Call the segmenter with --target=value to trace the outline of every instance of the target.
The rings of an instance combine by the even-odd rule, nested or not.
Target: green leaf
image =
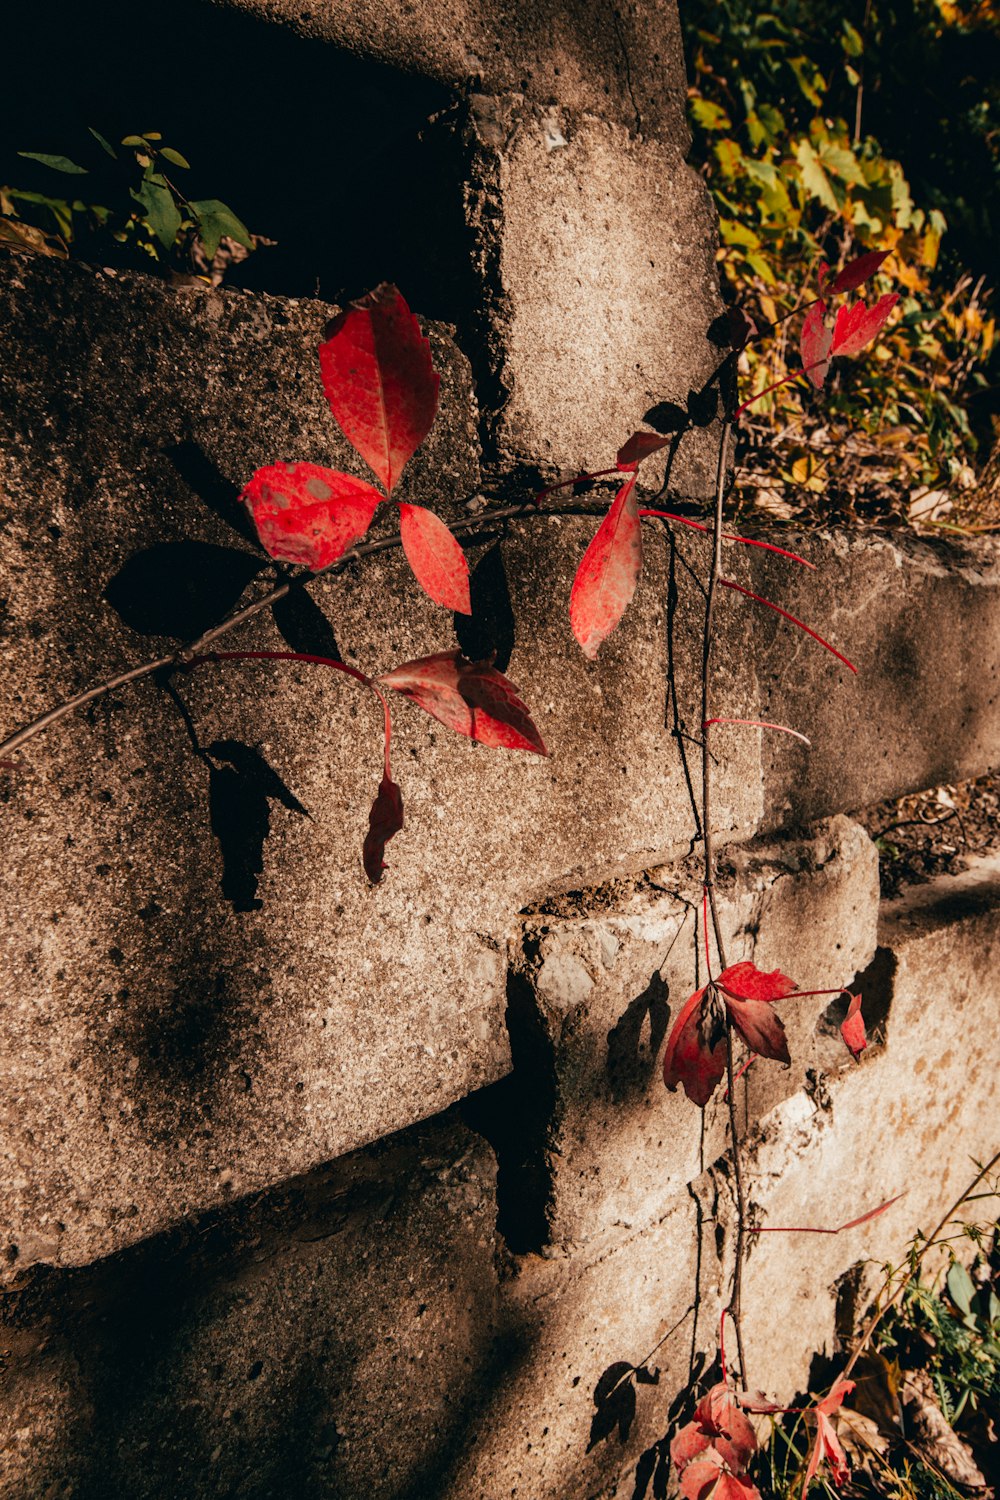
[[[171,193],[168,189],[154,182],[144,181],[138,190],[131,190],[131,196],[145,211],[145,219],[153,234],[165,250],[171,249],[181,226],[181,216]]]
[[[958,1308],[966,1317],[970,1314],[972,1302],[976,1294],[976,1288],[966,1268],[957,1261],[950,1268],[947,1278],[947,1288],[952,1300]]]
[[[79,166],[64,156],[30,152],[20,151],[18,155],[24,158],[36,161],[56,171],[74,175],[88,175],[88,169]]]
[[[733,178],[743,160],[743,153],[736,141],[727,137],[715,143],[713,150],[724,176],[729,179]]]
[[[860,164],[854,152],[844,147],[823,142],[819,149],[818,156],[825,170],[849,185],[860,184],[865,180]]]
[[[829,180],[817,154],[809,141],[802,138],[796,147],[795,156],[800,169],[803,187],[809,196],[816,199],[832,212],[838,212],[839,205]]]
[[[770,264],[759,254],[751,252],[746,257],[748,263],[757,275],[766,283],[770,285],[778,285],[778,280]]]
[[[159,154],[166,160],[176,166],[186,170],[190,168],[189,162],[178,152],[170,148],[162,148]]]
[[[214,257],[222,237],[229,237],[251,251],[255,246],[250,233],[228,206],[218,200],[200,200],[190,202],[189,206],[198,220],[198,231],[208,260]]]
[[[789,59],[789,65],[805,98],[817,108],[822,106],[826,83],[818,68],[807,57],[802,56]]]
[[[864,51],[864,43],[862,37],[855,28],[847,19],[843,19],[841,24],[842,34],[842,45],[846,54],[851,57],[861,57]]]
[[[759,236],[747,226],[733,219],[719,216],[720,233],[723,244],[740,246],[755,250],[760,248],[761,242]]]
[[[761,103],[758,108],[757,113],[771,141],[776,141],[778,137],[784,133],[786,127],[784,117],[780,110],[771,104]]]
[[[117,160],[117,154],[104,136],[93,127],[88,127],[89,132],[102,148],[112,159]]]
[[[139,148],[145,148],[146,142],[143,137],[136,135],[129,135],[121,140],[121,145]]]
[[[697,124],[708,131],[731,129],[731,122],[725,110],[719,105],[709,100],[702,98],[696,98],[691,101],[691,114]]]

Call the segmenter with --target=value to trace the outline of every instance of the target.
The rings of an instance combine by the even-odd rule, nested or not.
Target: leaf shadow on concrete
[[[645,989],[629,1003],[619,1020],[608,1034],[607,1072],[613,1100],[617,1104],[645,1096],[669,1022],[668,984],[655,969]],[[647,1017],[649,1022],[649,1048],[643,1046],[641,1038]]]
[[[219,845],[222,858],[221,891],[237,913],[260,910],[263,903],[256,893],[264,865],[264,846],[271,830],[271,801],[275,801],[297,815],[309,818],[309,813],[258,749],[234,738],[218,739],[203,747],[193,717],[171,680],[165,674],[160,681],[182,720],[195,756],[207,768],[209,826]]]

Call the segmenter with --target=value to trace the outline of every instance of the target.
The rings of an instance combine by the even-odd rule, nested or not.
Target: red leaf
[[[634,433],[619,450],[616,456],[618,470],[626,470],[643,461],[646,457],[668,445],[671,440],[669,436],[662,436],[658,434],[639,431]]]
[[[338,559],[348,547],[365,535],[383,496],[372,486],[357,478],[310,463],[277,463],[256,471],[241,496],[250,509],[262,544],[269,555],[318,571]]]
[[[363,863],[366,875],[371,882],[378,883],[386,866],[383,859],[386,842],[404,827],[402,794],[399,788],[386,771],[381,781],[378,792],[369,815],[369,828],[363,844]]]
[[[856,1061],[868,1045],[864,1020],[861,1010],[862,997],[860,993],[851,996],[847,1014],[840,1028],[842,1039]]]
[[[768,1006],[791,993],[797,988],[794,982],[777,970],[770,973],[762,973],[751,962],[743,961],[723,971],[716,982],[736,1029],[751,1051],[770,1059],[788,1064],[790,1060],[783,1023]]]
[[[736,1030],[750,1049],[763,1057],[789,1065],[790,1059],[784,1026],[779,1017],[764,1002],[739,1000],[726,996],[726,1006]]]
[[[870,1221],[883,1213],[905,1194],[901,1193],[888,1200],[872,1210],[840,1226],[837,1233],[853,1228]]]
[[[760,1500],[760,1492],[746,1476],[728,1473],[710,1450],[704,1456],[694,1460],[683,1473],[679,1488],[684,1500]]]
[[[847,263],[837,275],[827,289],[830,294],[853,291],[873,276],[891,252],[891,250],[868,252]]]
[[[818,1403],[816,1410],[822,1413],[831,1414],[840,1408],[845,1398],[855,1387],[855,1382],[841,1378],[837,1379],[828,1395]]]
[[[678,1473],[682,1472],[688,1464],[705,1452],[710,1447],[710,1439],[698,1421],[694,1420],[680,1428],[670,1444],[670,1457]]]
[[[827,1414],[840,1406],[844,1394],[853,1387],[853,1382],[837,1382],[845,1387],[835,1405],[827,1406],[825,1402],[818,1405],[815,1414],[817,1429],[816,1437],[810,1456],[805,1475],[802,1493],[804,1498],[812,1480],[824,1460],[830,1464],[832,1482],[839,1487],[848,1479],[849,1471],[846,1456]],[[835,1392],[831,1392],[826,1402],[832,1401]]]
[[[736,1030],[754,1053],[788,1065],[790,1061],[783,1024],[770,1008],[770,1004],[791,994],[797,987],[793,981],[777,970],[770,973],[762,973],[751,962],[743,961],[723,971],[716,982]]]
[[[758,1234],[763,1233],[805,1233],[835,1235],[859,1226],[879,1216],[901,1198],[905,1194],[899,1194],[853,1220],[834,1228],[811,1226],[752,1226],[747,1232]]]
[[[595,660],[600,645],[618,624],[634,593],[642,565],[642,537],[635,490],[636,477],[634,473],[621,489],[589,546],[576,573],[570,597],[570,621],[573,632],[588,659]]]
[[[539,733],[511,682],[488,664],[467,662],[458,651],[433,655],[402,664],[379,679],[382,684],[404,695],[441,723],[461,734],[490,746],[527,750],[544,755],[548,753]]]
[[[701,1456],[694,1459],[681,1474],[679,1484],[679,1491],[685,1500],[702,1500],[721,1479],[723,1472],[720,1458],[710,1449]]]
[[[844,305],[838,311],[834,327],[832,350],[833,355],[853,356],[862,351],[879,333],[899,299],[899,293],[891,293],[883,296],[870,308],[861,300],[850,306]]]
[[[732,1391],[725,1382],[719,1382],[708,1391],[695,1408],[695,1420],[709,1437],[715,1449],[733,1471],[743,1470],[757,1449],[757,1440],[752,1426],[737,1402]]]
[[[400,504],[400,532],[403,549],[417,580],[434,602],[455,611],[471,615],[471,607],[468,565],[461,547],[444,522],[434,513],[422,507]]]
[[[815,302],[805,315],[800,334],[800,350],[804,371],[813,385],[818,389],[822,387],[829,367],[829,357],[833,335],[825,323],[826,303],[820,299]]]
[[[785,998],[798,989],[796,983],[778,970],[767,973],[760,971],[751,961],[742,961],[724,970],[715,982],[727,992],[727,1002],[732,995],[740,999],[770,1002]]]
[[[743,1475],[734,1475],[723,1473],[714,1488],[709,1493],[705,1500],[761,1500],[760,1492],[752,1482]]]
[[[701,1107],[705,1106],[726,1070],[725,1030],[721,1010],[714,1002],[706,1009],[704,1002],[707,986],[697,991],[687,1000],[672,1029],[666,1045],[663,1062],[664,1084],[673,1092],[680,1083],[689,1099]]]
[[[343,432],[390,493],[407,461],[430,430],[437,408],[440,378],[433,368],[429,343],[396,287],[384,283],[332,320],[319,353],[323,386],[332,411]]]

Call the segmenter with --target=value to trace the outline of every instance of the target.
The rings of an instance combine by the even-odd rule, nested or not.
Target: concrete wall
[[[393,749],[408,814],[382,886],[368,887],[358,861],[381,754],[374,706],[333,674],[253,663],[127,686],[36,738],[0,777],[2,929],[0,1496],[491,1497],[567,1500],[632,1494],[636,1465],[667,1429],[674,1395],[709,1364],[732,1248],[732,1187],[720,1104],[702,1113],[661,1087],[660,1058],[669,1021],[699,979],[699,884],[692,835],[705,542],[651,531],[643,580],[625,622],[590,665],[568,631],[567,593],[595,521],[525,519],[469,546],[481,588],[475,629],[520,687],[552,752],[548,760],[481,750],[400,704]],[[895,1256],[997,1144],[992,1040],[1000,873],[990,860],[879,909],[876,851],[849,812],[877,799],[982,772],[995,762],[1000,562],[995,544],[815,533],[791,541],[823,567],[813,575],[761,553],[732,555],[731,575],[817,625],[860,665],[856,680],[780,621],[728,597],[720,606],[715,699],[730,714],[779,719],[807,730],[815,747],[722,730],[715,800],[723,915],[732,954],[789,971],[803,989],[860,982],[876,1037],[861,1066],[850,1065],[824,999],[786,1003],[793,1068],[754,1067],[740,1091],[751,1140],[754,1212],[765,1222],[839,1222],[904,1189],[908,1195],[885,1217],[844,1237],[764,1240],[750,1258],[747,1333],[754,1382],[792,1392],[833,1339],[837,1284],[857,1262]],[[456,519],[488,496],[520,499],[535,478],[605,463],[654,400],[686,401],[716,369],[714,239],[706,196],[684,162],[683,73],[673,9],[389,8],[243,6],[323,41],[336,65],[409,69],[456,95],[450,121],[459,225],[441,255],[469,278],[453,322],[425,321],[442,382],[441,415],[400,492]],[[175,645],[274,579],[235,499],[255,466],[289,457],[361,471],[321,396],[314,348],[333,309],[316,300],[176,287],[137,275],[9,257],[0,261],[0,462],[0,730],[8,731],[71,692]],[[388,551],[244,629],[243,648],[331,650],[371,672],[467,640]],[[650,1355],[658,1382],[638,1385],[635,1418],[588,1447],[601,1372]],[[670,469],[673,496],[703,501],[712,488],[714,427],[687,433]]]

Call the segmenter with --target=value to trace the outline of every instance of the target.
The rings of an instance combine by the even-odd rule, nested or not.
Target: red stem
[[[718,717],[707,720],[702,727],[703,731],[713,724],[731,724],[767,728],[784,732],[797,738],[810,747],[811,741],[801,733],[786,726],[768,721],[760,721],[740,718]]]
[[[329,657],[315,654],[284,651],[234,651],[232,652],[209,652],[194,656],[184,665],[192,667],[205,662],[217,662],[227,660],[248,660],[253,659],[298,661],[322,665],[344,673],[367,686],[374,687],[372,680],[365,674],[343,662]]]
[[[797,562],[806,567],[816,571],[816,565],[796,553],[763,541],[744,537],[736,534],[722,533],[724,539],[767,550]],[[642,517],[656,517],[679,523],[704,533],[711,534],[712,528],[686,517],[655,509],[640,509],[638,513]]]
[[[796,617],[781,607],[749,590],[731,580],[720,578],[719,583],[723,586],[736,591],[767,607],[798,627],[820,644],[838,659],[853,673],[857,673],[857,667],[826,640]]]
[[[825,359],[816,361],[796,372],[780,379],[749,398],[737,408],[733,415],[733,421],[738,420],[747,409],[765,396],[785,385],[794,382],[811,371],[829,363],[832,353]]]

